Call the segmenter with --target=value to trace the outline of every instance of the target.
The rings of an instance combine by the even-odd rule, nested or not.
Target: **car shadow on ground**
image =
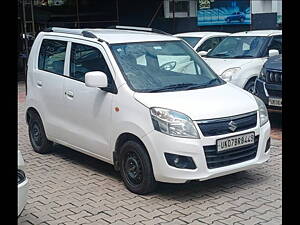
[[[252,169],[204,181],[193,181],[182,184],[172,184],[159,182],[155,192],[148,194],[148,196],[159,196],[160,198],[173,199],[179,201],[184,201],[190,198],[201,197],[202,195],[213,197],[215,193],[220,192],[233,193],[244,188],[254,187],[270,178],[262,172],[258,172]],[[122,183],[122,180],[119,172],[115,171],[113,165],[94,158],[61,145],[55,145],[52,154],[60,158],[75,164],[77,164],[86,169],[97,174],[108,177]],[[126,189],[124,185],[122,186]]]

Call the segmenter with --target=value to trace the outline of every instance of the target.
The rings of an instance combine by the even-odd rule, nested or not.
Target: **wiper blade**
[[[188,87],[197,85],[198,84],[190,83],[183,83],[179,84],[176,84],[170,85],[160,88],[149,91],[150,92],[152,93],[157,92],[170,90],[174,90]]]
[[[251,55],[241,55],[237,56],[233,56],[232,58],[252,58],[255,56]]]
[[[217,54],[211,55],[207,54],[206,57],[213,57],[226,56],[230,56],[227,54],[223,53],[219,53]]]

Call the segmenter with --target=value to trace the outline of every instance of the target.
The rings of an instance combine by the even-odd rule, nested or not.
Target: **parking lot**
[[[217,225],[232,224],[268,224],[273,225],[282,224],[282,167],[281,114],[274,112],[270,113],[272,131],[271,150],[271,159],[261,167],[202,182],[191,182],[187,184],[160,184],[156,192],[145,196],[136,195],[128,191],[123,184],[119,174],[113,170],[113,166],[62,146],[57,145],[52,153],[45,155],[41,155],[33,151],[28,138],[27,127],[25,120],[25,88],[24,83],[18,83],[18,147],[22,154],[26,164],[26,174],[29,180],[29,190],[27,204],[18,220],[18,224],[103,224],[213,224]]]

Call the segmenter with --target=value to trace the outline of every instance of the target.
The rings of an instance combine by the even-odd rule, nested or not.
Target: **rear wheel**
[[[29,126],[29,138],[34,151],[38,153],[43,154],[50,152],[52,149],[53,143],[47,139],[42,121],[40,117],[37,113],[33,112],[30,113]]]
[[[120,170],[123,181],[126,187],[132,192],[138,194],[146,194],[153,191],[156,187],[157,183],[155,180],[149,155],[147,153],[145,148],[139,143],[135,141],[130,140],[123,144],[120,150],[121,167]]]

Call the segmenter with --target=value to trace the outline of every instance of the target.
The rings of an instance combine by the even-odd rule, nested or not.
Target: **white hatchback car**
[[[256,31],[246,31],[232,34],[223,40],[218,46],[202,58],[221,78],[234,84],[241,88],[253,93],[255,80],[259,75],[262,68],[268,57],[280,54],[282,53],[282,30],[258,30]]]
[[[200,56],[205,55],[211,50],[217,46],[223,39],[229,35],[230,35],[230,33],[220,32],[206,32],[202,31],[204,32],[191,32],[175,34],[174,36],[179,37],[186,41],[187,43],[193,47],[193,48]]]
[[[179,38],[154,32],[151,28],[141,28],[116,26],[116,29],[74,29],[52,28],[38,34],[32,47],[28,62],[26,108],[26,120],[29,126],[29,136],[33,149],[40,154],[50,152],[53,141],[114,165],[115,169],[119,170],[127,188],[134,193],[143,194],[153,191],[158,181],[176,183],[182,183],[194,180],[205,180],[258,166],[269,159],[270,151],[270,125],[266,107],[260,99],[245,91],[220,79],[191,47]]]
[[[17,172],[18,186],[18,216],[21,214],[25,206],[27,201],[28,187],[28,180],[26,176],[24,170],[25,168],[25,164],[21,153],[18,149],[18,168]]]

